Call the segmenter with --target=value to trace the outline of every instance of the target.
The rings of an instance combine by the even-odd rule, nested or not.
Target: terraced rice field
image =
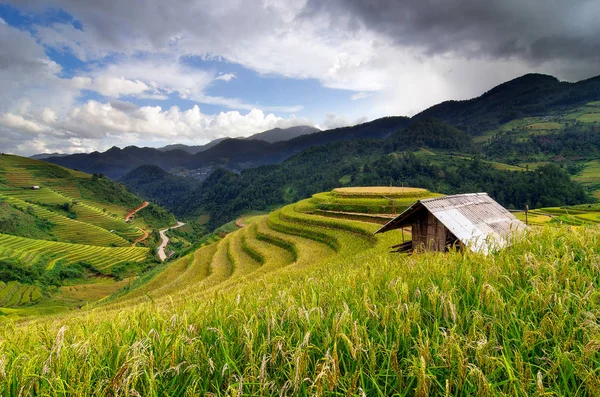
[[[427,190],[422,188],[404,187],[373,186],[371,187],[346,187],[333,189],[333,193],[343,196],[377,196],[400,197],[407,197],[420,196],[428,192]]]
[[[592,193],[594,197],[600,199],[600,161],[596,160],[585,163],[584,169],[577,175],[573,179],[577,181],[594,189]]]
[[[148,248],[126,247],[118,247],[118,248],[56,242],[39,240],[0,234],[0,259],[8,258],[20,261],[24,264],[31,264],[43,259],[48,261],[47,270],[51,269],[59,262],[66,265],[78,262],[86,262],[91,264],[101,271],[108,272],[112,266],[125,262],[141,262],[148,258],[149,252]]]
[[[125,247],[131,245],[128,241],[117,235],[103,228],[66,217],[57,213],[20,199],[14,196],[5,196],[0,194],[0,201],[4,201],[9,204],[24,211],[30,210],[35,216],[49,220],[56,225],[52,228],[52,232],[60,241],[81,244]]]
[[[31,285],[25,285],[15,281],[11,281],[7,283],[0,281],[0,307],[12,307],[34,303],[40,300],[42,294],[39,287]]]
[[[72,209],[77,215],[77,221],[88,223],[108,231],[114,230],[117,235],[131,242],[144,234],[135,226],[124,222],[123,217],[128,209],[115,205],[98,203],[83,197],[78,185],[78,180],[91,178],[91,175],[32,159],[9,155],[0,155],[0,191],[3,195],[12,197],[35,204],[53,206],[76,202]],[[110,237],[104,237],[108,244],[124,245],[122,241],[116,241],[117,236],[113,236],[112,241]],[[148,227],[141,221],[136,224],[143,228]],[[91,243],[91,241],[72,240],[77,242]],[[33,185],[42,187],[36,190],[32,189]]]
[[[78,220],[109,230],[115,230],[115,232],[127,240],[132,241],[143,235],[143,233],[136,227],[130,224],[125,223],[123,219],[111,216],[105,213],[100,209],[89,205],[83,202],[81,202],[74,207],[74,209],[78,215]]]
[[[373,232],[381,226],[371,218],[360,219],[364,214],[348,213],[333,217],[331,213],[322,213],[319,207],[325,201],[346,205],[379,207],[388,203],[385,199],[373,198],[341,198],[333,192],[317,194],[312,198],[284,207],[265,216],[252,216],[243,220],[244,227],[209,245],[203,247],[185,257],[177,259],[150,281],[129,291],[119,298],[98,309],[110,311],[151,300],[156,304],[163,302],[180,302],[192,297],[209,296],[223,290],[292,268],[299,269],[332,259],[349,256],[371,249],[386,253],[390,246],[398,243],[400,235],[392,233],[374,236]],[[549,214],[530,212],[530,223],[540,225],[553,219]],[[417,199],[407,197],[406,207]],[[440,196],[427,192],[424,197]],[[405,238],[410,240],[410,233],[405,232]]]
[[[594,225],[600,223],[600,212],[598,211],[566,208],[551,207],[553,208],[543,208],[532,211],[534,215],[539,215],[551,218],[549,222],[573,226],[577,226]]]
[[[117,235],[122,237],[127,240],[132,241],[144,234],[137,228],[129,224],[125,223],[123,219],[114,217],[102,211],[102,209],[92,206],[84,200],[81,200],[71,208],[77,215],[77,221],[90,224],[108,231],[114,230]],[[53,206],[59,205],[75,200],[71,197],[65,196],[47,187],[43,187],[38,190],[26,189],[21,189],[3,190],[2,195],[15,198],[35,204],[43,204]]]
[[[539,228],[504,251],[486,256],[472,252],[428,253],[409,255],[388,254],[388,247],[398,241],[398,232],[372,236],[379,225],[322,216],[311,198],[265,215],[243,219],[244,227],[215,242],[167,264],[151,278],[138,281],[120,295],[72,314],[37,320],[6,328],[2,336],[12,342],[0,344],[0,354],[6,358],[6,383],[0,383],[0,393],[7,394],[17,385],[28,385],[25,393],[52,394],[56,389],[72,395],[396,395],[595,395],[600,385],[598,349],[598,311],[595,288],[598,270],[600,235],[592,228]]]
[[[321,261],[341,255],[347,255],[377,246],[384,249],[396,242],[397,237],[390,234],[377,237],[372,234],[379,227],[370,223],[356,222],[346,219],[334,219],[311,213],[315,208],[308,199],[296,204],[287,206],[266,216],[253,216],[244,220],[246,226],[227,235],[219,241],[201,248],[185,257],[175,260],[162,272],[145,284],[133,289],[117,300],[102,306],[102,310],[117,310],[133,304],[147,302],[149,298],[154,302],[178,302],[194,296],[207,295],[287,269],[309,267]]]
[[[333,192],[319,193],[312,196],[310,203],[315,206],[317,210],[323,211],[325,215],[329,211],[331,216],[345,217],[344,213],[349,213],[362,214],[366,221],[369,221],[369,214],[387,215],[388,217],[399,214],[409,207],[412,204],[418,200],[440,196],[440,194],[433,193],[424,189],[411,191],[406,191],[406,196],[402,196],[398,193],[391,197],[380,193],[369,195],[339,194],[337,188]],[[381,223],[381,217],[372,217],[371,221],[375,223]],[[335,212],[342,213],[336,215]]]

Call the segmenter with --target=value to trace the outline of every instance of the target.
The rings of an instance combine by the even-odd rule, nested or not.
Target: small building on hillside
[[[511,238],[514,234],[529,229],[526,225],[485,193],[471,193],[445,196],[417,201],[401,214],[386,224],[375,233],[381,233],[410,226],[413,240],[393,246],[394,252],[403,252],[413,250],[446,251],[452,247],[467,247],[472,251],[485,253],[508,246]]]
[[[30,188],[33,190],[39,190],[40,188],[40,186],[36,185],[35,185]]]

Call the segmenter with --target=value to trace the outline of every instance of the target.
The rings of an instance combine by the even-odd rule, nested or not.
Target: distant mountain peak
[[[232,138],[228,137],[216,139],[204,145],[171,144],[157,149],[163,151],[182,150],[194,155],[207,150],[228,139],[249,140],[259,140],[271,143],[285,141],[304,135],[310,134],[321,131],[321,130],[316,127],[305,125],[286,128],[276,128],[258,133],[245,138]]]
[[[295,138],[299,136],[310,134],[321,131],[317,128],[312,126],[304,125],[285,128],[279,128],[279,127],[259,133],[250,136],[245,139],[253,139],[262,140],[267,142],[272,143],[289,140]]]
[[[62,157],[69,156],[69,154],[64,154],[56,152],[54,153],[43,153],[37,154],[30,156],[30,158],[38,160],[43,160],[52,157]]]

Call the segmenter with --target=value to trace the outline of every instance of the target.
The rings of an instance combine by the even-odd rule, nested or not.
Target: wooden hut
[[[401,252],[413,250],[447,251],[451,246],[467,247],[473,251],[486,253],[491,250],[503,248],[510,243],[510,237],[515,233],[527,229],[526,225],[485,193],[473,193],[453,195],[421,200],[412,205],[401,214],[374,233],[381,233],[410,226],[413,240],[394,245],[395,252]]]

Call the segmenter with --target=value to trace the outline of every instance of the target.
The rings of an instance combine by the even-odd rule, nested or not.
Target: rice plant
[[[365,234],[376,225],[326,218],[305,212],[306,205],[285,207],[218,241],[168,265],[152,279],[108,302],[86,310],[2,325],[0,329],[0,395],[379,395],[416,396],[437,395],[598,395],[600,388],[600,333],[597,283],[600,276],[600,231],[596,226],[536,228],[502,251],[486,256],[468,251],[406,255],[388,254],[387,247],[397,237],[390,233],[370,241]]]

